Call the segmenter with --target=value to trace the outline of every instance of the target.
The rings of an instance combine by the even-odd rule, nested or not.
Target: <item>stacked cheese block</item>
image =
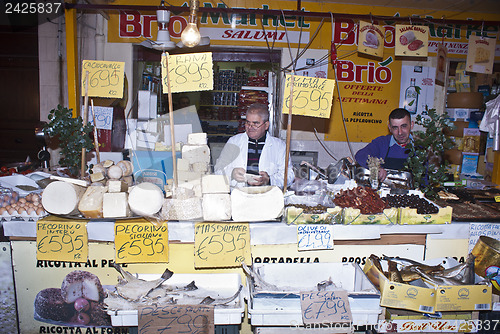
[[[166,189],[166,193],[167,197],[162,208],[162,218],[169,220],[195,220],[203,218],[202,207],[202,187],[201,182],[202,176],[206,175],[209,171],[210,163],[210,150],[207,144],[207,137],[206,133],[193,133],[188,135],[188,143],[182,146],[182,158],[177,160],[177,167],[178,187],[174,189],[172,180],[169,180]]]

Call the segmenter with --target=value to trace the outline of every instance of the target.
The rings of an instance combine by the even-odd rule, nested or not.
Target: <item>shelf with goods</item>
[[[217,65],[215,65],[214,80],[214,90],[210,91],[201,92],[199,114],[202,121],[202,127],[207,134],[210,142],[225,142],[232,135],[239,133],[244,132],[244,121],[246,110],[250,104],[257,102],[268,104],[270,103],[270,95],[269,78],[271,77],[268,71],[256,70],[254,74],[246,71],[244,67],[235,67],[234,70],[219,70]]]

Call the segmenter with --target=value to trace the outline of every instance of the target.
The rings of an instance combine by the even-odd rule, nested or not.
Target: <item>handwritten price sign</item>
[[[37,221],[37,234],[36,238],[37,248],[37,260],[44,260],[71,261],[76,262],[86,262],[88,255],[88,239],[87,235],[86,224],[82,222],[61,222]]]
[[[236,267],[241,266],[241,263],[251,261],[250,250],[250,233],[248,223],[197,223],[195,226],[195,267]]]
[[[212,334],[215,332],[214,317],[214,310],[213,306],[203,305],[167,305],[157,306],[154,305],[150,306],[140,306],[138,312],[138,332],[142,334],[156,334],[161,333],[176,334],[183,333],[206,334]]]
[[[346,290],[337,290],[331,291],[301,292],[300,298],[301,302],[302,317],[304,324],[325,323],[333,323],[352,322],[352,316],[347,294]]]
[[[317,225],[319,224],[310,225],[304,224],[306,225],[297,225],[298,247],[299,250],[308,250],[329,249],[333,249],[333,226],[329,225]]]
[[[88,96],[93,96],[113,98],[123,98],[124,74],[124,70],[125,62],[103,61],[83,60],[82,65],[82,96],[85,96],[85,86],[86,88],[85,75],[86,71],[89,72]]]
[[[163,92],[168,93],[167,66],[167,56],[168,58],[168,69],[171,91],[172,93],[194,91],[213,90],[213,73],[212,52],[206,52],[204,53],[199,53],[175,55],[168,55],[168,53],[163,53],[161,61],[162,67],[162,78]]]
[[[115,262],[120,263],[168,262],[168,225],[164,223],[158,226],[145,220],[139,221],[116,222],[114,227],[115,231]]]
[[[290,96],[291,77],[289,74],[286,78],[284,92],[282,114],[289,114],[290,103],[292,106],[292,113],[295,115],[311,116],[323,118],[329,118],[330,116],[332,104],[333,90],[335,85],[335,80],[301,76],[294,76],[293,87],[293,97]]]

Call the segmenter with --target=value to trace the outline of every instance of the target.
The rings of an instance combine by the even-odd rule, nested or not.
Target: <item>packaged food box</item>
[[[399,223],[399,208],[392,208],[384,209],[382,213],[374,214],[361,214],[361,210],[354,208],[344,208],[343,213],[343,224],[349,225],[350,224],[354,225],[363,224],[378,224],[382,225],[395,224]]]
[[[338,207],[328,208],[324,212],[320,213],[305,213],[306,210],[304,208],[295,206],[288,206],[286,209],[286,223],[289,224],[340,224],[342,220],[342,208]]]
[[[346,290],[352,314],[353,325],[367,325],[376,324],[383,309],[379,306],[380,294],[363,272],[357,263],[298,263],[293,265],[277,263],[279,264],[253,264],[253,270],[262,280],[277,287],[283,287],[283,291],[260,289],[259,282],[249,279],[250,297],[248,313],[252,326],[288,326],[292,324],[303,325],[300,297],[300,292],[318,291],[318,283],[331,282],[337,288]]]
[[[465,285],[443,286],[434,286],[425,283],[421,279],[410,282],[412,284],[400,283],[391,281],[379,271],[369,258],[363,269],[368,278],[375,286],[379,286],[381,294],[380,305],[385,307],[409,310],[424,313],[431,313],[443,311],[480,311],[491,310],[492,304],[492,285]],[[458,262],[447,259],[450,267],[458,263]],[[429,262],[430,265],[435,264]]]

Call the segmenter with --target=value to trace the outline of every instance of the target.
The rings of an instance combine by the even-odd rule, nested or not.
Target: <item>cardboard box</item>
[[[390,281],[379,271],[370,259],[368,259],[363,270],[372,283],[380,288],[381,294],[380,305],[386,307],[409,310],[417,312],[427,313],[431,313],[443,311],[478,311],[491,310],[492,304],[492,286],[482,285],[472,285],[440,286],[434,287],[424,284],[422,280],[413,281],[412,284],[399,283]]]
[[[331,208],[327,208],[326,212],[320,213],[304,213],[304,209],[299,207],[293,206],[288,206],[286,209],[286,223],[289,224],[340,224],[342,221],[342,208],[338,207]]]
[[[422,199],[435,206],[439,208],[439,210],[437,213],[429,214],[421,214],[417,213],[417,209],[413,209],[408,207],[405,208],[401,208],[400,215],[400,224],[406,225],[421,224],[447,224],[451,223],[452,219],[452,207],[448,206],[443,208],[425,198],[422,192],[417,190],[410,190],[409,193],[411,195],[418,195]]]
[[[477,171],[478,161],[479,157],[479,153],[473,153],[463,152],[462,158],[461,173],[464,174],[475,174]]]
[[[468,152],[475,153],[479,153],[480,143],[480,130],[477,128],[464,128],[463,131],[463,151]]]
[[[350,224],[356,225],[361,224],[378,224],[382,225],[395,224],[399,223],[399,208],[392,208],[384,209],[383,213],[375,214],[361,214],[360,210],[355,208],[343,208],[343,224],[349,225]]]

